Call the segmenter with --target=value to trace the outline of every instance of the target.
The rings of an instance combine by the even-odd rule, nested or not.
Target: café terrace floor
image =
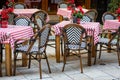
[[[48,57],[52,73],[50,74],[48,71],[47,65],[45,60],[42,60],[42,73],[43,79],[41,80],[120,80],[120,66],[118,66],[117,55],[116,57],[116,52],[109,53],[105,52],[103,52],[103,53],[100,60],[98,58],[96,65],[88,66],[87,65],[87,58],[86,54],[82,55],[83,63],[83,71],[85,72],[81,73],[80,71],[79,58],[77,57],[73,57],[73,56],[68,59],[65,68],[64,72],[62,72],[63,62],[62,62],[63,60],[61,56],[61,61],[60,63],[56,63],[55,54],[55,49],[50,47],[47,47],[47,49]],[[38,62],[34,60],[32,60],[31,68],[29,69],[26,67],[21,67],[21,61],[20,59],[17,63],[17,65],[16,76],[13,76],[9,77],[5,75],[5,63],[3,60],[2,67],[2,71],[3,75],[4,76],[0,77],[0,80],[39,80],[39,69]],[[21,57],[19,54],[19,58]],[[93,63],[93,58],[92,61]]]

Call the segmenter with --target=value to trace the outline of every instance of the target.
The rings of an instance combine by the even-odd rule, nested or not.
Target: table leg
[[[60,61],[60,36],[58,35],[56,35],[56,62],[59,63]]]
[[[108,48],[107,52],[110,53],[111,52],[110,47],[111,49],[111,45],[109,44],[108,43]],[[111,39],[111,34],[108,34],[108,38]]]
[[[5,46],[5,63],[6,71],[6,75],[11,76],[12,74],[12,58],[11,47],[9,43],[6,43]]]
[[[26,67],[27,65],[28,58],[26,57],[29,57],[25,54],[22,54],[22,67]],[[27,41],[22,44],[25,45],[30,41]]]
[[[26,54],[22,54],[22,67],[26,67],[27,65],[27,55]]]

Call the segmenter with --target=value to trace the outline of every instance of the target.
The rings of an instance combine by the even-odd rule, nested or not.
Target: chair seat
[[[111,40],[107,38],[100,38],[98,42],[98,43],[107,44],[109,44],[107,43]],[[112,40],[110,44],[113,45],[117,44],[117,40],[115,39],[113,40]]]
[[[76,49],[79,49],[79,46],[80,46],[80,50],[81,49],[85,49],[87,44],[84,42],[83,43],[82,41],[81,46],[80,45],[72,45],[73,44],[68,45],[69,50],[70,49],[74,49],[72,50]]]
[[[55,36],[49,36],[49,41],[55,41]]]
[[[24,45],[26,46],[22,46],[18,48],[16,48],[16,51],[27,52],[27,51],[29,47],[29,45]],[[31,53],[37,54],[38,50],[38,47],[37,46],[33,46],[30,52]],[[42,53],[45,49],[45,47],[41,48],[40,49],[40,53]]]

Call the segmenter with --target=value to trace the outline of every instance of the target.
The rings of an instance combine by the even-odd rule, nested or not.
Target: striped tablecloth
[[[33,13],[37,11],[39,11],[39,9],[14,9],[14,13],[19,15],[20,17],[21,15],[24,16],[22,15],[27,16],[30,18]]]
[[[15,9],[14,8],[13,13],[20,15],[22,15],[26,16],[31,17],[31,15],[35,12],[40,10],[38,9]],[[0,15],[2,10],[3,9],[0,9]]]
[[[32,27],[28,26],[20,26],[12,25],[8,25],[8,28],[0,28],[0,42],[4,44],[6,43],[10,43],[12,48],[14,47],[14,42],[18,39],[22,38],[26,39],[31,37],[32,35],[33,37],[33,31]]]
[[[118,29],[119,25],[120,27],[120,22],[117,20],[105,20],[105,22],[103,26],[103,29]]]
[[[58,8],[57,13],[58,14],[69,18],[70,19],[71,18],[72,10],[67,10],[67,8]],[[88,11],[87,9],[83,9],[84,13]]]
[[[100,30],[100,23],[96,22],[86,22],[79,25],[82,25],[86,30],[88,35],[93,35],[94,39],[94,43],[95,45],[98,41],[99,39],[99,35],[98,37]],[[53,27],[55,31],[55,35],[60,35],[61,34],[60,29],[61,28],[70,23],[70,21],[63,21],[59,23],[53,26]],[[94,31],[94,35],[91,31],[91,30]]]

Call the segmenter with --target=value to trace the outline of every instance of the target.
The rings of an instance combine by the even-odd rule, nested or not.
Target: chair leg
[[[60,40],[61,46],[61,51],[63,57],[63,43],[62,39]]]
[[[63,64],[62,72],[63,72],[65,67],[66,61],[66,57],[68,53],[67,52],[69,51],[64,50],[64,54],[63,57],[64,55]]]
[[[101,56],[102,45],[100,45],[99,57],[100,60]]]
[[[40,79],[42,79],[42,74],[41,63],[41,56],[39,54],[39,61],[38,59],[39,63],[39,69],[40,75]]]
[[[16,73],[16,59],[17,57],[15,52],[14,54],[14,65],[13,74],[15,77]]]
[[[80,60],[80,67],[81,73],[83,73],[83,69],[82,62],[82,58],[79,50]]]
[[[49,73],[51,73],[51,69],[50,68],[48,59],[46,54],[45,52],[45,56],[48,67]]]
[[[97,52],[97,46],[98,46],[97,44],[95,50],[96,52],[95,53],[94,64],[95,65],[96,64]]]
[[[28,68],[30,68],[31,64],[31,55],[29,53],[29,59]]]

